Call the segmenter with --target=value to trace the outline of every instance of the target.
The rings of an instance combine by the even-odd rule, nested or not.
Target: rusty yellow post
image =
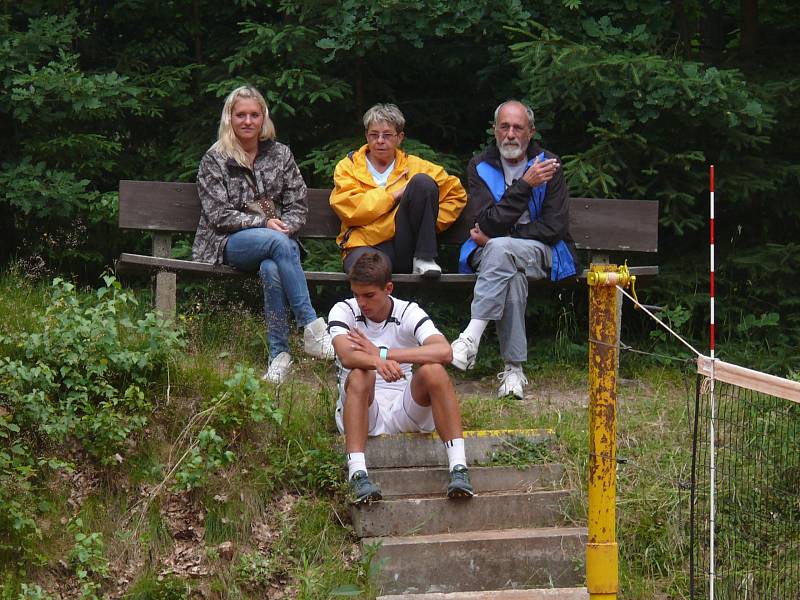
[[[619,588],[618,569],[618,546],[616,540],[615,515],[616,491],[616,382],[618,369],[619,331],[622,298],[615,285],[625,287],[633,281],[625,267],[603,264],[592,264],[588,277],[590,305],[589,326],[589,419],[588,534],[586,569],[587,588],[591,600],[616,600]]]

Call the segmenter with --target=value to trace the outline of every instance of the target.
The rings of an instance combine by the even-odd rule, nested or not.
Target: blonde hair
[[[235,89],[226,97],[223,107],[218,132],[218,138],[211,149],[218,151],[227,158],[232,158],[239,164],[245,167],[250,167],[249,162],[245,152],[236,136],[231,123],[233,110],[236,102],[242,99],[256,100],[265,116],[259,136],[260,141],[276,138],[275,126],[269,117],[269,112],[265,99],[259,91],[252,87],[244,85]]]

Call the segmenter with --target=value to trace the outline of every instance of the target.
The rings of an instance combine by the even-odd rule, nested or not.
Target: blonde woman
[[[297,325],[304,329],[304,347],[306,353],[317,358],[332,359],[334,355],[324,318],[318,317],[311,304],[307,285],[302,269],[296,234],[305,223],[307,212],[306,187],[289,148],[275,140],[275,127],[269,117],[267,105],[262,95],[253,87],[243,86],[232,91],[226,99],[222,111],[217,141],[206,153],[200,163],[197,180],[202,209],[193,248],[193,260],[217,264],[226,264],[245,271],[258,271],[263,286],[265,319],[267,324],[270,360],[264,379],[277,383],[284,382],[293,362],[289,345],[289,309],[293,313]]]

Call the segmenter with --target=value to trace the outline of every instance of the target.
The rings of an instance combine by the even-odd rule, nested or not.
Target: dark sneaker
[[[468,470],[464,465],[458,465],[449,473],[449,483],[447,489],[447,494],[448,498],[471,498],[474,494],[470,480]]]
[[[351,490],[352,503],[357,504],[361,504],[382,499],[381,493],[378,486],[369,481],[366,471],[357,471],[353,476],[349,483]]]

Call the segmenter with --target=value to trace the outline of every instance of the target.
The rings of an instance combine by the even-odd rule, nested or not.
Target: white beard
[[[501,156],[507,160],[515,161],[516,160],[523,156],[526,149],[517,143],[518,144],[514,144],[504,143],[499,145],[499,149]]]

